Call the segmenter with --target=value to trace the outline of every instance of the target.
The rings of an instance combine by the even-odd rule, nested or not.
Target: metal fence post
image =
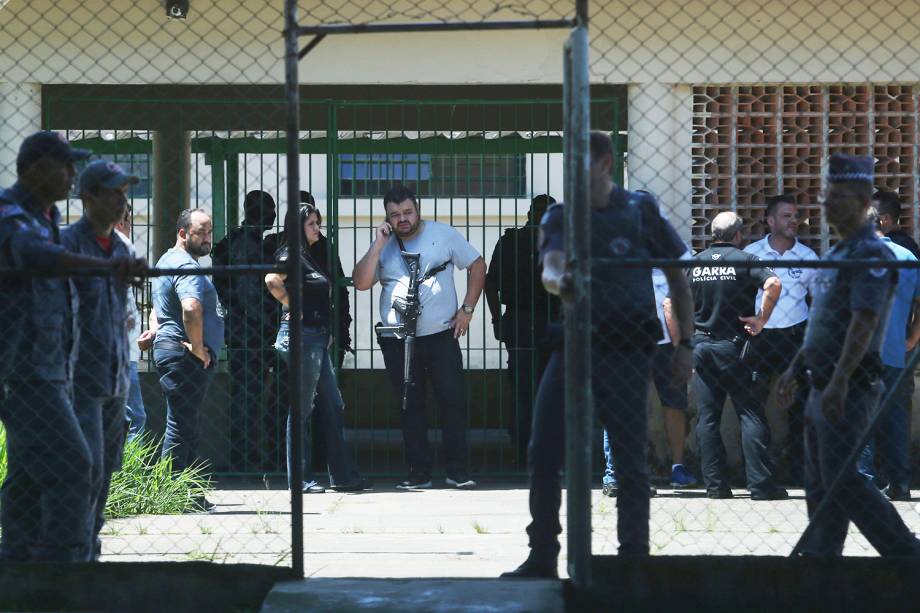
[[[590,81],[588,61],[587,1],[579,1],[578,6],[578,24],[565,45],[565,83],[564,87],[565,143],[565,246],[567,257],[567,268],[574,280],[574,299],[565,306],[565,394],[568,573],[578,591],[587,590],[591,585],[591,465],[593,422],[593,398],[591,388],[590,254],[588,237],[590,217],[589,142],[590,110]]]
[[[289,248],[288,267],[289,310],[290,314],[289,388],[291,422],[291,457],[295,459],[290,465],[290,475],[292,530],[292,571],[296,577],[304,576],[303,529],[303,465],[298,459],[302,457],[303,436],[301,420],[301,395],[302,327],[300,323],[302,310],[302,267],[300,254],[303,240],[303,230],[299,222],[299,101],[297,14],[297,0],[285,0],[285,88],[287,107],[286,139],[287,143],[287,192],[288,210],[285,225]]]

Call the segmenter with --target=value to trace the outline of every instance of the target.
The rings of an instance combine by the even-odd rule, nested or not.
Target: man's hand
[[[384,243],[388,240],[390,235],[392,232],[392,226],[387,222],[385,221],[377,226],[375,234],[375,242],[380,243]]]
[[[138,346],[141,351],[145,351],[151,348],[156,337],[156,332],[150,329],[146,329],[139,336],[136,342]]]
[[[756,316],[743,317],[739,317],[740,321],[744,322],[744,330],[751,336],[757,336],[763,330],[765,323],[763,319],[759,316],[755,315]]]
[[[466,334],[472,318],[472,314],[467,314],[462,308],[457,310],[457,311],[451,320],[451,325],[454,331],[454,338],[458,338]]]
[[[205,370],[210,366],[211,362],[210,354],[205,346],[194,347],[191,343],[187,342],[181,343],[198,359],[203,363]]]
[[[920,341],[920,337],[915,337],[911,336],[906,339],[906,350],[908,353],[914,350]]]
[[[672,376],[676,385],[681,386],[686,385],[689,380],[692,373],[693,363],[693,352],[691,348],[685,344],[675,345],[671,360],[671,370]]]
[[[116,277],[121,281],[136,287],[141,287],[143,282],[142,278],[147,272],[149,267],[145,258],[138,258],[125,257],[111,259],[111,265],[115,272]]]
[[[848,392],[848,379],[844,376],[837,373],[841,372],[835,368],[834,374],[825,388],[823,392],[821,409],[824,416],[827,421],[832,423],[836,422],[843,416],[845,400]]]
[[[777,382],[777,398],[780,404],[780,408],[785,409],[789,407],[792,403],[798,388],[798,382],[792,367],[782,373]]]

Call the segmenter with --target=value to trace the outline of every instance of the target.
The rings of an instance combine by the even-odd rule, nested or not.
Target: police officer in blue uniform
[[[592,388],[596,411],[610,436],[618,474],[619,485],[617,529],[620,555],[642,556],[648,554],[649,486],[646,459],[648,389],[652,354],[661,334],[649,269],[618,268],[612,260],[626,258],[681,258],[687,247],[661,214],[653,196],[629,192],[612,183],[613,147],[608,135],[595,131],[591,135],[591,226],[592,286],[591,314],[594,331],[592,345]],[[561,331],[556,330],[557,344],[538,390],[529,453],[531,522],[527,529],[531,551],[527,560],[517,569],[504,574],[503,578],[556,577],[559,549],[561,489],[560,475],[564,457],[564,372]],[[571,278],[565,269],[562,204],[552,206],[542,220],[540,248],[544,288],[566,300],[571,291]],[[681,335],[671,362],[676,383],[686,384],[691,366],[692,299],[686,278],[681,269],[666,269],[673,307]]]
[[[733,497],[726,475],[726,454],[720,431],[722,413],[726,397],[731,397],[740,422],[742,448],[747,484],[752,500],[775,500],[788,498],[788,492],[775,484],[773,466],[768,454],[770,435],[764,408],[769,389],[767,377],[753,369],[745,360],[745,344],[760,333],[771,315],[783,287],[779,279],[769,268],[745,268],[734,266],[733,262],[756,260],[755,256],[740,250],[742,221],[734,212],[722,212],[712,220],[713,245],[693,257],[699,263],[690,270],[690,283],[696,307],[695,319],[694,358],[695,373],[691,385],[697,401],[699,416],[697,426],[702,474],[709,498],[721,499]],[[756,314],[754,302],[759,290],[764,291]]]
[[[74,377],[74,409],[90,451],[91,469],[90,523],[88,530],[92,558],[96,560],[101,552],[101,542],[98,536],[104,522],[104,511],[112,473],[120,468],[125,436],[125,405],[130,384],[127,318],[127,284],[120,279],[109,276],[79,277],[74,281],[79,297],[78,321],[80,340]],[[127,191],[130,185],[138,184],[140,178],[126,174],[115,162],[98,160],[89,164],[80,175],[78,190],[83,202],[83,217],[60,232],[62,243],[71,252],[103,259],[132,258],[128,244],[116,235],[114,225],[123,218],[127,208]]]
[[[0,561],[42,561],[75,562],[91,559],[87,529],[90,513],[91,453],[72,407],[72,378],[78,338],[75,316],[78,306],[76,289],[66,278],[23,277],[3,280],[0,289],[0,333],[3,337],[0,382],[7,384],[7,393],[0,405],[0,416],[7,434],[8,472],[0,493]],[[73,149],[61,135],[43,130],[24,139],[17,157],[17,183],[0,193],[0,267],[27,272],[52,269],[58,271],[110,267],[125,278],[144,271],[126,259],[109,260],[69,253],[61,244],[58,228],[61,217],[55,203],[68,197],[75,174],[74,162],[90,156],[88,151]]]
[[[805,480],[807,508],[814,528],[800,549],[804,555],[840,556],[852,520],[871,544],[882,556],[920,556],[920,543],[905,524],[892,504],[858,469],[855,461],[844,465],[851,451],[858,445],[870,414],[876,409],[884,389],[880,379],[882,367],[879,351],[886,327],[897,278],[895,269],[881,268],[820,269],[815,285],[815,298],[803,346],[779,381],[780,399],[788,403],[795,391],[801,370],[805,370],[810,388],[805,413]],[[824,204],[828,221],[841,239],[823,259],[830,261],[865,260],[893,261],[895,257],[876,235],[873,227],[866,220],[874,178],[874,158],[835,154],[829,159],[828,190]],[[845,474],[833,501],[821,517],[813,516],[840,470]]]

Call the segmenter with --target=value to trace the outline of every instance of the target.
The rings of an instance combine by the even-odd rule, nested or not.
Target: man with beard
[[[396,486],[403,489],[431,488],[431,457],[427,433],[426,384],[429,379],[440,407],[447,472],[446,484],[450,487],[464,489],[475,487],[475,482],[468,476],[466,430],[466,393],[461,352],[458,339],[468,331],[473,312],[485,284],[486,266],[483,258],[456,229],[446,224],[422,219],[416,195],[405,186],[395,186],[383,196],[387,219],[377,226],[375,239],[365,256],[356,264],[353,274],[354,287],[359,290],[369,290],[375,282],[381,282],[380,311],[385,325],[398,325],[402,316],[393,308],[394,298],[405,297],[409,286],[409,271],[400,251],[420,253],[418,293],[422,311],[418,317],[413,366],[413,384],[409,391],[408,407],[401,415],[404,440],[409,471],[408,478]],[[402,396],[404,372],[404,343],[400,339],[379,337],[379,341],[390,380],[398,397]],[[459,310],[453,276],[455,267],[469,270],[466,295]]]
[[[811,284],[817,269],[811,268],[777,268],[775,273],[782,283],[781,293],[771,316],[760,335],[753,343],[754,367],[764,378],[778,375],[785,371],[794,355],[802,345],[809,312],[809,304],[807,300],[811,293]],[[746,246],[744,251],[762,260],[818,260],[814,251],[797,240],[798,224],[798,209],[793,195],[778,195],[768,198],[764,219],[770,231],[764,238]],[[799,393],[788,412],[789,433],[787,437],[786,452],[787,472],[792,483],[800,484],[802,480],[803,411],[806,398]],[[759,290],[755,302],[755,307],[761,304],[763,291]]]
[[[179,471],[198,462],[197,449],[200,429],[199,412],[215,370],[216,360],[224,339],[224,324],[216,290],[212,282],[203,274],[159,276],[154,279],[152,291],[154,309],[151,318],[151,328],[157,330],[153,344],[154,358],[167,405],[167,422],[162,454],[172,458],[172,468]],[[185,268],[192,270],[200,268],[198,259],[210,253],[213,230],[211,217],[202,209],[187,209],[180,213],[177,223],[177,240],[174,248],[167,251],[158,261],[156,267],[168,269]],[[204,511],[213,510],[213,505],[202,498],[198,503]]]
[[[278,324],[279,314],[276,302],[266,290],[260,274],[216,277],[214,283],[221,303],[225,310],[229,366],[231,375],[232,395],[230,410],[230,451],[231,465],[238,471],[251,471],[263,468],[264,462],[261,456],[265,448],[259,437],[259,422],[265,414],[261,400],[269,370],[278,365],[275,353],[271,348]],[[272,253],[268,253],[263,241],[263,233],[274,224],[276,216],[275,201],[266,191],[252,190],[244,198],[244,218],[241,226],[233,229],[213,247],[212,260],[215,266],[236,265],[259,265],[273,263]]]

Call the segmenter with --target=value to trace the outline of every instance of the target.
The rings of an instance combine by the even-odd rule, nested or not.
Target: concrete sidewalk
[[[305,575],[312,577],[435,578],[451,577],[492,578],[518,565],[527,555],[528,491],[517,484],[487,484],[474,491],[439,489],[409,492],[386,488],[359,494],[330,493],[304,496]],[[208,496],[218,505],[216,514],[176,516],[144,516],[108,522],[103,532],[103,560],[207,561],[291,566],[290,496],[286,490],[222,489]],[[709,500],[699,491],[662,490],[651,502],[650,536],[652,555],[788,555],[807,522],[803,492],[794,490],[790,501],[754,502],[737,490],[733,500]],[[616,502],[593,491],[594,554],[616,554]],[[865,540],[853,527],[845,549],[845,555],[876,555]],[[916,502],[894,503],[909,526],[920,533],[920,505]],[[565,533],[559,571],[565,577]]]

